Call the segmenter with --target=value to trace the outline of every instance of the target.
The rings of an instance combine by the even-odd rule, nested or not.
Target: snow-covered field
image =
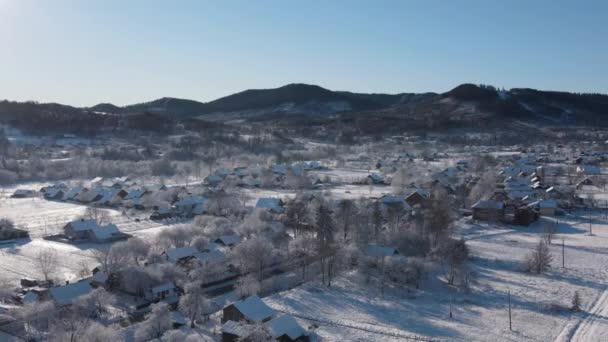
[[[537,243],[541,235],[543,224],[555,224],[552,218],[545,218],[529,227],[479,225],[461,221],[458,231],[468,242],[472,257],[472,267],[477,277],[470,293],[458,292],[439,282],[430,280],[418,291],[395,288],[388,289],[383,299],[377,286],[367,285],[360,275],[352,274],[341,277],[330,289],[314,283],[269,297],[267,301],[276,309],[301,315],[302,324],[318,324],[318,335],[332,341],[404,340],[393,336],[419,335],[453,341],[608,341],[608,295],[605,291],[608,272],[608,223],[602,214],[596,214],[592,224],[593,235],[588,235],[589,219],[574,215],[560,218],[558,231],[550,248],[553,255],[552,270],[540,276],[521,271],[521,261]],[[568,310],[575,290],[582,297],[583,311],[575,314]],[[508,310],[508,292],[511,294],[513,330],[509,331]],[[564,240],[565,268],[562,268],[562,239]],[[453,318],[449,318],[450,301],[453,306]]]
[[[29,231],[31,239],[21,239],[14,243],[8,243],[0,244],[0,281],[16,282],[21,278],[25,277],[41,279],[42,277],[36,264],[36,257],[40,250],[49,249],[56,251],[59,261],[57,277],[64,280],[73,280],[81,278],[78,274],[83,268],[90,270],[98,264],[93,257],[93,250],[109,248],[110,244],[95,244],[83,243],[74,245],[44,240],[44,236],[60,233],[67,222],[79,218],[84,214],[87,207],[83,205],[50,201],[39,198],[29,198],[21,199],[3,198],[0,204],[0,217],[12,219],[16,226]],[[150,237],[165,229],[171,229],[181,223],[175,223],[155,222],[147,219],[145,213],[138,217],[122,215],[120,211],[105,209],[110,213],[112,222],[116,224],[121,231],[144,238]]]

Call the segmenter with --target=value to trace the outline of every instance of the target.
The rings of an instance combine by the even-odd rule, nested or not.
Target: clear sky
[[[499,87],[529,87],[552,90],[608,93],[608,1],[510,0],[422,0],[418,1],[350,0],[234,0],[165,0],[0,0],[0,99],[50,101],[85,106],[107,101],[120,105],[146,101],[165,96],[207,101],[249,88],[271,88],[295,82],[317,84],[330,89],[366,92],[443,92],[465,82],[492,84]]]

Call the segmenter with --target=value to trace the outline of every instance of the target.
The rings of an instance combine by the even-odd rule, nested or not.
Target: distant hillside
[[[7,124],[25,131],[37,134],[60,133],[73,133],[81,135],[90,135],[94,134],[104,127],[114,127],[117,123],[117,116],[100,115],[79,108],[53,103],[20,102],[6,101],[0,101],[0,123]]]
[[[520,88],[508,90],[499,90],[489,86],[469,84],[462,84],[445,93],[399,94],[365,94],[342,91],[333,91],[314,85],[291,84],[274,89],[248,90],[205,103],[185,99],[163,98],[149,102],[120,107],[106,103],[83,109],[59,104],[24,103],[5,101],[0,102],[0,121],[30,130],[87,131],[95,131],[105,127],[116,127],[118,121],[130,116],[130,122],[127,127],[162,130],[174,121],[199,118],[211,122],[274,121],[289,125],[324,125],[331,121],[331,115],[338,115],[344,123],[352,123],[358,126],[361,132],[401,131],[411,129],[438,129],[455,127],[482,128],[492,127],[503,128],[515,123],[521,124],[608,126],[608,95],[596,94],[581,94]],[[149,119],[151,127],[144,123]]]
[[[329,114],[341,112],[381,109],[399,103],[404,95],[372,94],[360,94],[348,92],[341,92],[331,91],[315,85],[297,84],[290,84],[285,86],[273,89],[256,89],[248,90],[205,103],[189,100],[173,98],[163,98],[149,102],[127,106],[122,108],[111,108],[118,113],[147,112],[164,114],[176,118],[194,117],[209,114],[244,112],[261,112],[291,114]],[[110,109],[109,105],[98,105],[90,108],[94,110],[103,109]]]

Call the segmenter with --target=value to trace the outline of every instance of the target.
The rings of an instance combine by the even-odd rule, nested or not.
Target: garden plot
[[[383,299],[377,284],[366,284],[364,278],[352,273],[340,278],[330,288],[314,283],[271,296],[265,300],[276,309],[300,315],[304,325],[318,324],[317,333],[328,340],[376,340],[391,341],[404,340],[393,336],[418,335],[453,341],[542,341],[567,340],[598,341],[608,336],[608,323],[604,316],[604,294],[608,272],[608,223],[599,216],[592,219],[593,236],[588,235],[589,218],[573,215],[560,219],[550,250],[553,256],[552,269],[545,274],[539,275],[522,272],[521,262],[538,242],[545,225],[556,225],[555,221],[545,218],[529,227],[482,225],[460,221],[457,230],[468,242],[472,257],[471,266],[477,277],[469,294],[456,291],[433,279],[416,291],[394,286],[387,290]],[[574,291],[580,292],[583,311],[575,314],[569,310]],[[513,330],[509,330],[508,301],[509,292],[511,297]],[[564,240],[565,268],[561,267],[562,238]],[[453,308],[453,318],[449,318],[450,302]],[[433,274],[440,272],[439,267]]]

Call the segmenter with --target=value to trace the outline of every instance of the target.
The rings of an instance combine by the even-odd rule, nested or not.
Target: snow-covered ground
[[[318,324],[318,335],[332,341],[339,340],[365,341],[374,340],[403,340],[393,336],[420,335],[446,340],[467,341],[600,341],[608,339],[608,295],[605,291],[608,272],[608,224],[602,214],[596,214],[592,222],[593,235],[588,235],[589,219],[575,215],[560,218],[558,231],[550,248],[553,255],[552,270],[542,276],[521,271],[521,262],[538,242],[544,224],[556,224],[552,218],[545,218],[530,227],[480,225],[461,221],[457,232],[467,240],[472,256],[472,267],[477,277],[469,294],[458,292],[439,282],[430,280],[420,291],[392,288],[382,298],[378,286],[366,284],[362,277],[352,273],[340,278],[329,288],[313,283],[269,297],[267,301],[274,308],[300,315],[305,325]],[[575,290],[580,293],[584,310],[577,314],[568,310]],[[508,311],[508,293],[511,294],[513,330],[509,330]],[[565,268],[562,268],[562,238],[564,242]],[[449,318],[450,301],[453,303],[453,318]]]
[[[20,239],[13,243],[6,243],[0,244],[0,281],[16,282],[21,278],[25,277],[41,279],[42,275],[36,263],[36,257],[40,250],[51,249],[55,251],[59,260],[56,277],[62,280],[74,280],[80,278],[79,272],[85,268],[89,270],[98,265],[93,256],[93,250],[109,248],[110,244],[96,244],[82,243],[74,245],[44,240],[43,237],[61,232],[66,223],[82,216],[85,212],[86,206],[77,204],[49,201],[39,198],[29,198],[21,199],[3,198],[0,204],[0,218],[10,218],[17,226],[30,232],[30,239]],[[164,229],[172,229],[183,223],[175,222],[159,222],[148,220],[144,212],[139,216],[127,216],[116,210],[104,209],[110,213],[112,223],[116,224],[121,231],[144,238],[152,237]]]

